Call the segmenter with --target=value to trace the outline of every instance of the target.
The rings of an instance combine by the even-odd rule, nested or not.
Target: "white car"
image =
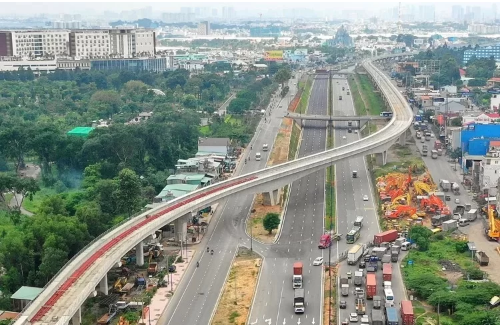
[[[368,315],[362,315],[361,318],[361,323],[364,323],[369,324],[369,319]]]
[[[341,137],[344,139],[346,139],[346,136]]]
[[[368,201],[369,200],[368,195],[364,195],[363,197],[363,201]]]
[[[358,134],[358,130],[354,130],[354,133],[357,134]]]
[[[313,261],[313,265],[315,266],[319,266],[323,264],[323,259],[324,261],[323,257],[318,257]]]
[[[349,321],[352,322],[358,322],[358,315],[355,313],[350,313],[349,317]]]

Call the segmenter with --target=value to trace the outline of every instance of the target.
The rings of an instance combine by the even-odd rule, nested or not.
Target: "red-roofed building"
[[[492,78],[487,81],[487,86],[492,87],[496,87],[500,86],[500,78]]]

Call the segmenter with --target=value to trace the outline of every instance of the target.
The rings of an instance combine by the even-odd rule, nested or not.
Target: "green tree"
[[[248,99],[240,98],[236,98],[232,100],[231,101],[228,106],[228,112],[231,113],[241,114],[250,109],[251,103]]]
[[[290,79],[292,75],[290,69],[286,68],[282,68],[278,70],[279,71],[275,74],[274,78],[277,83],[280,83],[284,88],[284,83],[288,82]]]
[[[26,153],[30,148],[30,140],[32,136],[31,131],[32,126],[22,123],[24,124],[16,125],[11,128],[7,128],[0,132],[0,143],[2,144],[0,147],[0,154],[7,158],[14,160],[16,172],[24,165],[24,157]]]
[[[263,219],[263,225],[264,229],[268,231],[271,236],[273,230],[278,228],[278,227],[280,223],[280,218],[279,214],[275,213],[267,213]]]
[[[136,173],[129,169],[124,169],[119,172],[117,182],[118,186],[116,195],[118,207],[123,211],[130,217],[135,210],[139,208],[141,201],[141,187],[140,180]]]
[[[119,112],[122,102],[119,94],[115,91],[109,90],[104,91],[98,91],[93,94],[90,100],[90,104],[92,108],[94,108],[98,111],[101,118],[108,118]]]

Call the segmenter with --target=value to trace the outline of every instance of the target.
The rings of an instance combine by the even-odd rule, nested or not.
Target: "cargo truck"
[[[354,285],[357,286],[361,286],[363,283],[363,272],[359,271],[356,271],[354,275]]]
[[[485,253],[482,251],[477,251],[475,255],[475,259],[480,265],[481,266],[488,266],[489,262],[489,258],[486,253]]]
[[[382,310],[373,309],[371,315],[371,324],[374,325],[385,325],[385,318]]]
[[[457,229],[458,227],[458,221],[456,220],[449,220],[442,223],[442,230],[445,231],[453,231]]]
[[[397,311],[398,310],[394,307],[386,307],[386,315],[387,325],[399,325],[399,317]]]
[[[470,221],[473,221],[477,219],[477,209],[471,209],[465,213],[464,217]]]
[[[359,244],[358,244],[354,246],[348,251],[348,254],[347,261],[349,265],[353,265],[356,264],[359,259],[362,255],[364,251],[363,246]]]
[[[363,219],[365,219],[361,216],[357,216],[354,222],[354,226],[357,227],[362,228],[363,223]]]
[[[392,281],[392,264],[386,263],[387,264],[383,264],[383,280],[386,281]]]
[[[304,289],[295,289],[294,292],[294,310],[296,314],[305,312],[305,293]]]
[[[407,300],[403,300],[405,301],[401,301],[401,314],[402,324],[405,325],[414,325],[415,319],[412,304],[412,302]]]
[[[451,187],[451,183],[447,180],[446,179],[442,179],[439,181],[440,187],[444,190],[442,191],[446,192],[450,191]]]
[[[369,261],[366,267],[366,271],[369,272],[374,273],[372,272],[377,272],[378,268],[378,263],[376,259],[373,259]]]
[[[382,303],[382,297],[380,296],[374,296],[373,299],[373,308],[376,309],[381,309]]]
[[[373,273],[368,273],[366,279],[366,293],[367,299],[373,299],[377,292],[376,277],[377,276]]]
[[[348,280],[347,278],[342,278],[340,279],[341,289],[341,295],[344,296],[348,296],[349,291],[349,287]]]
[[[394,230],[390,230],[374,235],[374,245],[380,245],[380,243],[385,242],[390,242],[394,241],[398,238],[398,234],[397,230],[393,229]]]
[[[374,247],[371,252],[372,257],[373,256],[376,256],[378,260],[381,260],[384,255],[385,255],[387,251],[387,247],[382,246],[380,247]]]
[[[293,265],[293,288],[302,288],[303,276],[302,277],[303,271],[303,263],[301,262],[295,262]]]
[[[382,263],[384,264],[386,263],[390,263],[391,261],[391,256],[390,254],[387,254],[383,255],[382,259]]]
[[[458,183],[454,182],[452,184],[452,191],[453,191],[455,195],[459,195],[460,193],[460,187]]]
[[[431,219],[431,225],[434,227],[438,227],[438,226],[442,225],[442,223],[451,219],[453,217],[449,215],[440,215],[438,216],[433,216]]]
[[[364,315],[366,311],[366,303],[364,299],[362,298],[356,298],[356,313],[359,315]]]

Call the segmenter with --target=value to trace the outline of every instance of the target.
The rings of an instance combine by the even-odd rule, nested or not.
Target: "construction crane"
[[[500,226],[499,228],[500,221],[495,217],[498,217],[498,213],[492,208],[490,204],[488,204],[487,212],[488,216],[489,223],[488,236],[490,240],[498,240],[500,237],[500,230],[499,232]]]

